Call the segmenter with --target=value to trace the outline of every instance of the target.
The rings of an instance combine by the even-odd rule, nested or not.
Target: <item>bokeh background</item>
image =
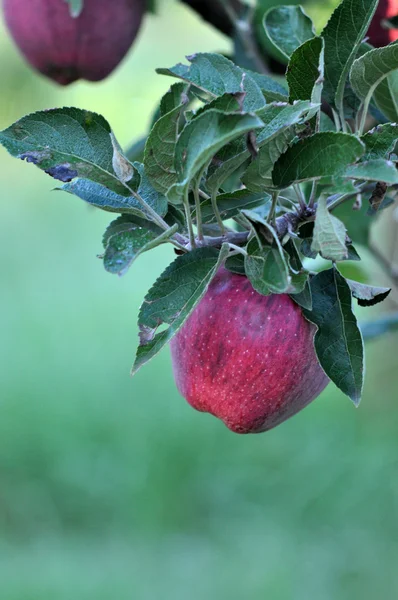
[[[305,600],[397,599],[398,595],[398,336],[392,333],[368,344],[367,375],[363,403],[358,411],[332,385],[306,410],[273,431],[259,436],[237,436],[212,417],[194,412],[177,393],[174,384],[167,349],[133,379],[128,376],[137,341],[136,317],[143,294],[172,258],[172,251],[164,247],[141,257],[126,277],[120,279],[106,273],[96,256],[101,250],[101,235],[110,218],[69,195],[52,191],[54,182],[32,166],[15,160],[0,150],[0,597],[5,600],[152,600],[156,599]],[[72,105],[100,112],[110,121],[120,141],[126,145],[146,131],[155,102],[171,81],[154,73],[156,66],[170,66],[196,51],[228,51],[228,40],[201,23],[183,6],[164,0],[159,16],[148,17],[133,51],[115,73],[101,85],[79,83],[63,90],[31,72],[22,60],[0,22],[0,123],[1,129],[28,112],[56,106]],[[387,278],[366,253],[359,275],[383,285]],[[372,319],[381,311],[392,310],[398,299],[396,292],[384,306],[359,313],[360,319]],[[320,25],[331,10],[331,3],[308,7]]]

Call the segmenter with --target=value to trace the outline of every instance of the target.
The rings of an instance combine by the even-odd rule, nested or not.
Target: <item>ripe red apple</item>
[[[45,75],[63,85],[67,85],[80,78],[95,81],[101,80],[111,73],[128,51],[138,32],[145,9],[145,0],[84,0],[83,10],[77,18],[71,17],[69,5],[65,0],[3,0],[5,19],[8,27],[21,52],[32,66]]]
[[[367,35],[371,44],[376,47],[381,47],[389,44],[389,43],[398,39],[398,30],[385,28],[383,27],[381,22],[385,19],[398,15],[398,0],[380,0],[373,18],[367,33]]]
[[[302,409],[320,394],[329,381],[319,364],[314,350],[313,339],[316,328],[305,319],[299,306],[287,295],[276,295],[264,296],[254,290],[249,280],[244,276],[233,274],[223,268],[217,273],[204,296],[184,325],[171,342],[171,349],[174,373],[179,391],[196,410],[210,413],[223,420],[227,427],[236,433],[257,433],[271,429]]]

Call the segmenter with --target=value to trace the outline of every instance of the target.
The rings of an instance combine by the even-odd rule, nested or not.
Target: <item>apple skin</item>
[[[370,43],[376,47],[381,47],[389,44],[389,43],[398,39],[398,30],[385,28],[381,26],[381,21],[397,15],[398,13],[398,0],[380,0],[369,28],[367,34]]]
[[[237,433],[260,433],[275,427],[302,409],[318,396],[330,381],[319,364],[314,350],[313,339],[316,327],[305,319],[299,306],[287,295],[276,295],[264,296],[255,291],[247,278],[220,268],[204,296],[181,329],[171,341],[171,350],[174,374],[177,386],[182,396],[197,410],[210,413],[222,420],[229,429]]]
[[[84,0],[84,6],[80,15],[75,19],[70,15],[68,3],[64,0],[3,0],[4,15],[7,26],[21,52],[30,64],[43,74],[62,85],[67,85],[81,78],[96,82],[109,75],[124,57],[137,35],[145,9],[145,0]]]

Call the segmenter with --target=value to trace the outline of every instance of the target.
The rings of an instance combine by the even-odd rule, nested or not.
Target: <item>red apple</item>
[[[32,66],[45,75],[63,85],[68,84],[80,78],[95,81],[101,80],[111,73],[128,51],[138,32],[145,9],[145,0],[84,0],[83,10],[77,18],[71,17],[69,4],[64,0],[3,0],[5,19],[8,27],[21,52]]]
[[[299,306],[287,295],[276,295],[264,296],[255,291],[247,277],[231,273],[222,267],[217,273],[204,296],[184,325],[171,342],[171,349],[174,373],[179,391],[195,409],[212,414],[221,419],[230,430],[239,433],[259,433],[273,428],[302,409],[320,394],[329,381],[318,361],[314,350],[313,339],[316,328],[305,319]]]
[[[398,39],[398,30],[386,28],[382,26],[382,20],[398,15],[398,0],[380,0],[373,18],[367,33],[367,35],[371,44],[376,47],[381,47],[389,44],[389,43]]]

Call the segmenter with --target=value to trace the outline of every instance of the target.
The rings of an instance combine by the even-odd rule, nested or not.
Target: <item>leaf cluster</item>
[[[361,260],[352,242],[367,244],[372,219],[394,200],[398,183],[397,159],[398,119],[398,43],[377,50],[362,42],[376,8],[377,0],[342,0],[321,34],[316,36],[312,22],[300,6],[278,6],[262,14],[261,31],[267,45],[288,65],[283,82],[266,74],[243,68],[222,55],[202,52],[187,58],[187,62],[157,71],[176,80],[161,100],[148,135],[124,154],[105,118],[73,107],[43,111],[24,117],[0,133],[0,142],[13,155],[35,165],[63,184],[59,188],[100,209],[118,214],[104,234],[102,259],[107,272],[123,275],[139,255],[166,242],[174,247],[176,258],[148,292],[139,314],[140,340],[134,372],[155,355],[181,327],[204,294],[220,265],[247,277],[259,294],[289,294],[301,307],[306,318],[318,326],[314,342],[319,362],[332,381],[357,404],[363,387],[364,359],[362,337],[351,306],[353,297],[364,307],[385,299],[390,290],[346,280],[338,270],[338,261]],[[319,255],[331,264],[319,274],[311,270],[311,261]],[[382,118],[368,131],[369,120],[376,110]]]

